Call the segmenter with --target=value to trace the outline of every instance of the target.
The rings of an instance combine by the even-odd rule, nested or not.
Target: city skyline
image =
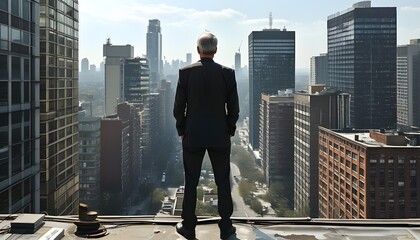
[[[309,70],[311,57],[327,51],[327,16],[348,8],[357,1],[347,1],[334,2],[329,0],[322,3],[314,2],[293,1],[286,5],[273,1],[239,3],[232,1],[223,1],[217,0],[210,3],[199,3],[183,1],[172,2],[165,0],[157,3],[152,1],[124,0],[116,2],[91,0],[80,4],[80,58],[87,57],[91,63],[97,65],[102,61],[101,47],[109,36],[113,44],[131,44],[136,48],[134,56],[141,56],[146,54],[146,37],[148,21],[152,19],[160,19],[162,28],[162,42],[163,60],[184,59],[185,53],[193,52],[192,61],[198,60],[198,56],[195,51],[197,37],[206,30],[212,31],[219,39],[219,50],[215,58],[220,63],[230,67],[234,66],[234,55],[240,46],[243,65],[248,65],[247,37],[251,31],[258,31],[269,27],[268,13],[273,12],[273,28],[286,28],[291,31],[296,31],[296,68],[304,68]],[[420,33],[420,2],[412,0],[397,1],[386,0],[382,1],[372,1],[372,7],[397,7],[397,45],[406,44],[411,39],[417,38]]]

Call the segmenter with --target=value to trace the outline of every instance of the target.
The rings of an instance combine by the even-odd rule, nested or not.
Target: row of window
[[[0,10],[7,12],[9,12],[9,5],[10,7],[10,12],[11,14],[24,19],[28,21],[30,21],[30,4],[29,0],[0,0]]]
[[[0,54],[0,81],[5,80],[30,80],[30,63],[29,59],[25,58],[18,57],[5,55]],[[9,62],[11,65],[11,73],[9,77],[9,74]]]

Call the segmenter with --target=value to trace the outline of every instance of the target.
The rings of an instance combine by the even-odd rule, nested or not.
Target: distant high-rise
[[[420,166],[420,148],[419,144],[420,133],[408,133],[392,131],[356,130],[331,130],[320,126],[319,131],[319,182],[316,183],[319,187],[319,218],[360,219],[391,219],[418,218],[420,214],[419,209],[418,192],[419,180],[418,173]]]
[[[186,64],[189,65],[192,63],[192,54],[191,53],[187,53],[186,56]]]
[[[0,213],[15,213],[19,212],[40,213],[40,118],[40,80],[39,75],[40,71],[39,16],[32,13],[39,13],[39,1],[32,0],[30,1],[1,1],[0,6],[0,135]],[[43,95],[47,94],[44,88]]]
[[[149,84],[150,86],[149,75],[149,67],[148,60],[144,58],[129,58],[131,59],[126,59],[122,62],[123,66],[122,76],[123,82],[123,97],[124,101],[128,101],[130,103],[136,103],[147,104],[147,99],[150,93]]]
[[[240,78],[242,74],[241,59],[241,54],[238,50],[238,52],[235,52],[235,71],[236,79],[239,79]]]
[[[310,80],[309,85],[322,84],[327,84],[328,80],[328,55],[326,54],[320,54],[320,56],[315,56],[311,57],[310,66]]]
[[[294,96],[295,103],[294,110],[294,176],[294,208],[297,215],[303,216],[318,217],[318,146],[319,139],[318,136],[318,126],[337,129],[339,122],[346,122],[338,117],[345,117],[339,114],[339,112],[349,108],[345,103],[349,104],[349,95],[340,93],[336,91],[325,89],[323,85],[309,86],[309,92],[297,92]],[[347,101],[342,100],[347,98]]]
[[[411,127],[420,128],[420,38],[415,40],[411,40],[409,45],[399,46],[397,52],[397,124],[399,129],[407,130]]]
[[[83,58],[81,61],[81,72],[84,73],[88,72],[89,70],[89,60],[87,58]]]
[[[40,17],[40,86],[41,119],[40,123],[41,147],[41,210],[53,215],[65,215],[78,213],[79,203],[79,151],[78,120],[79,108],[78,69],[79,65],[78,58],[78,31],[79,21],[78,0],[68,0],[64,1],[40,1],[41,12]],[[44,13],[41,9],[48,9],[48,13]]]
[[[328,47],[329,81],[327,85],[351,94],[351,114],[350,119],[352,127],[363,129],[395,128],[396,122],[396,7],[371,7],[370,1],[357,3],[351,8],[328,17]]]
[[[163,66],[162,59],[162,38],[160,22],[158,19],[153,19],[149,21],[146,37],[147,44],[146,49],[146,55],[149,60],[150,69],[150,73],[151,89],[154,90],[157,88],[159,83],[161,79],[160,79],[163,73],[162,70]]]
[[[260,116],[259,153],[261,158],[263,171],[266,181],[269,186],[274,182],[280,182],[288,196],[283,196],[286,198],[293,204],[293,163],[294,146],[292,141],[294,133],[293,127],[294,121],[294,104],[293,91],[279,91],[279,94],[271,95],[262,94],[262,101],[260,111]]]
[[[128,58],[133,58],[134,52],[134,47],[130,45],[112,45],[109,39],[107,43],[103,45],[103,55],[105,58],[105,115],[111,115],[117,113],[117,106],[119,102],[122,102],[122,85],[123,87],[121,76],[121,60]]]
[[[261,93],[272,94],[276,94],[278,90],[285,89],[295,89],[295,32],[276,29],[266,29],[262,31],[254,31],[248,36],[249,58],[249,107],[250,114],[249,137],[250,143],[253,149],[257,150],[259,146],[259,112],[261,101]]]

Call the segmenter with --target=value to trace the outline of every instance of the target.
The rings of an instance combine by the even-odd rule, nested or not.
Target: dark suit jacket
[[[177,86],[173,112],[176,119],[176,126],[179,136],[184,135],[183,144],[192,147],[210,147],[229,146],[230,142],[230,136],[234,135],[239,114],[239,107],[237,89],[234,70],[215,63],[211,58],[204,58],[198,62],[188,66],[179,70],[179,78]]]

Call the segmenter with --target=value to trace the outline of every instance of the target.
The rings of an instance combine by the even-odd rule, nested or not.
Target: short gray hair
[[[201,54],[212,54],[216,53],[218,40],[217,39],[215,35],[209,32],[204,32],[206,33],[201,34],[198,39],[197,42],[197,46]]]

